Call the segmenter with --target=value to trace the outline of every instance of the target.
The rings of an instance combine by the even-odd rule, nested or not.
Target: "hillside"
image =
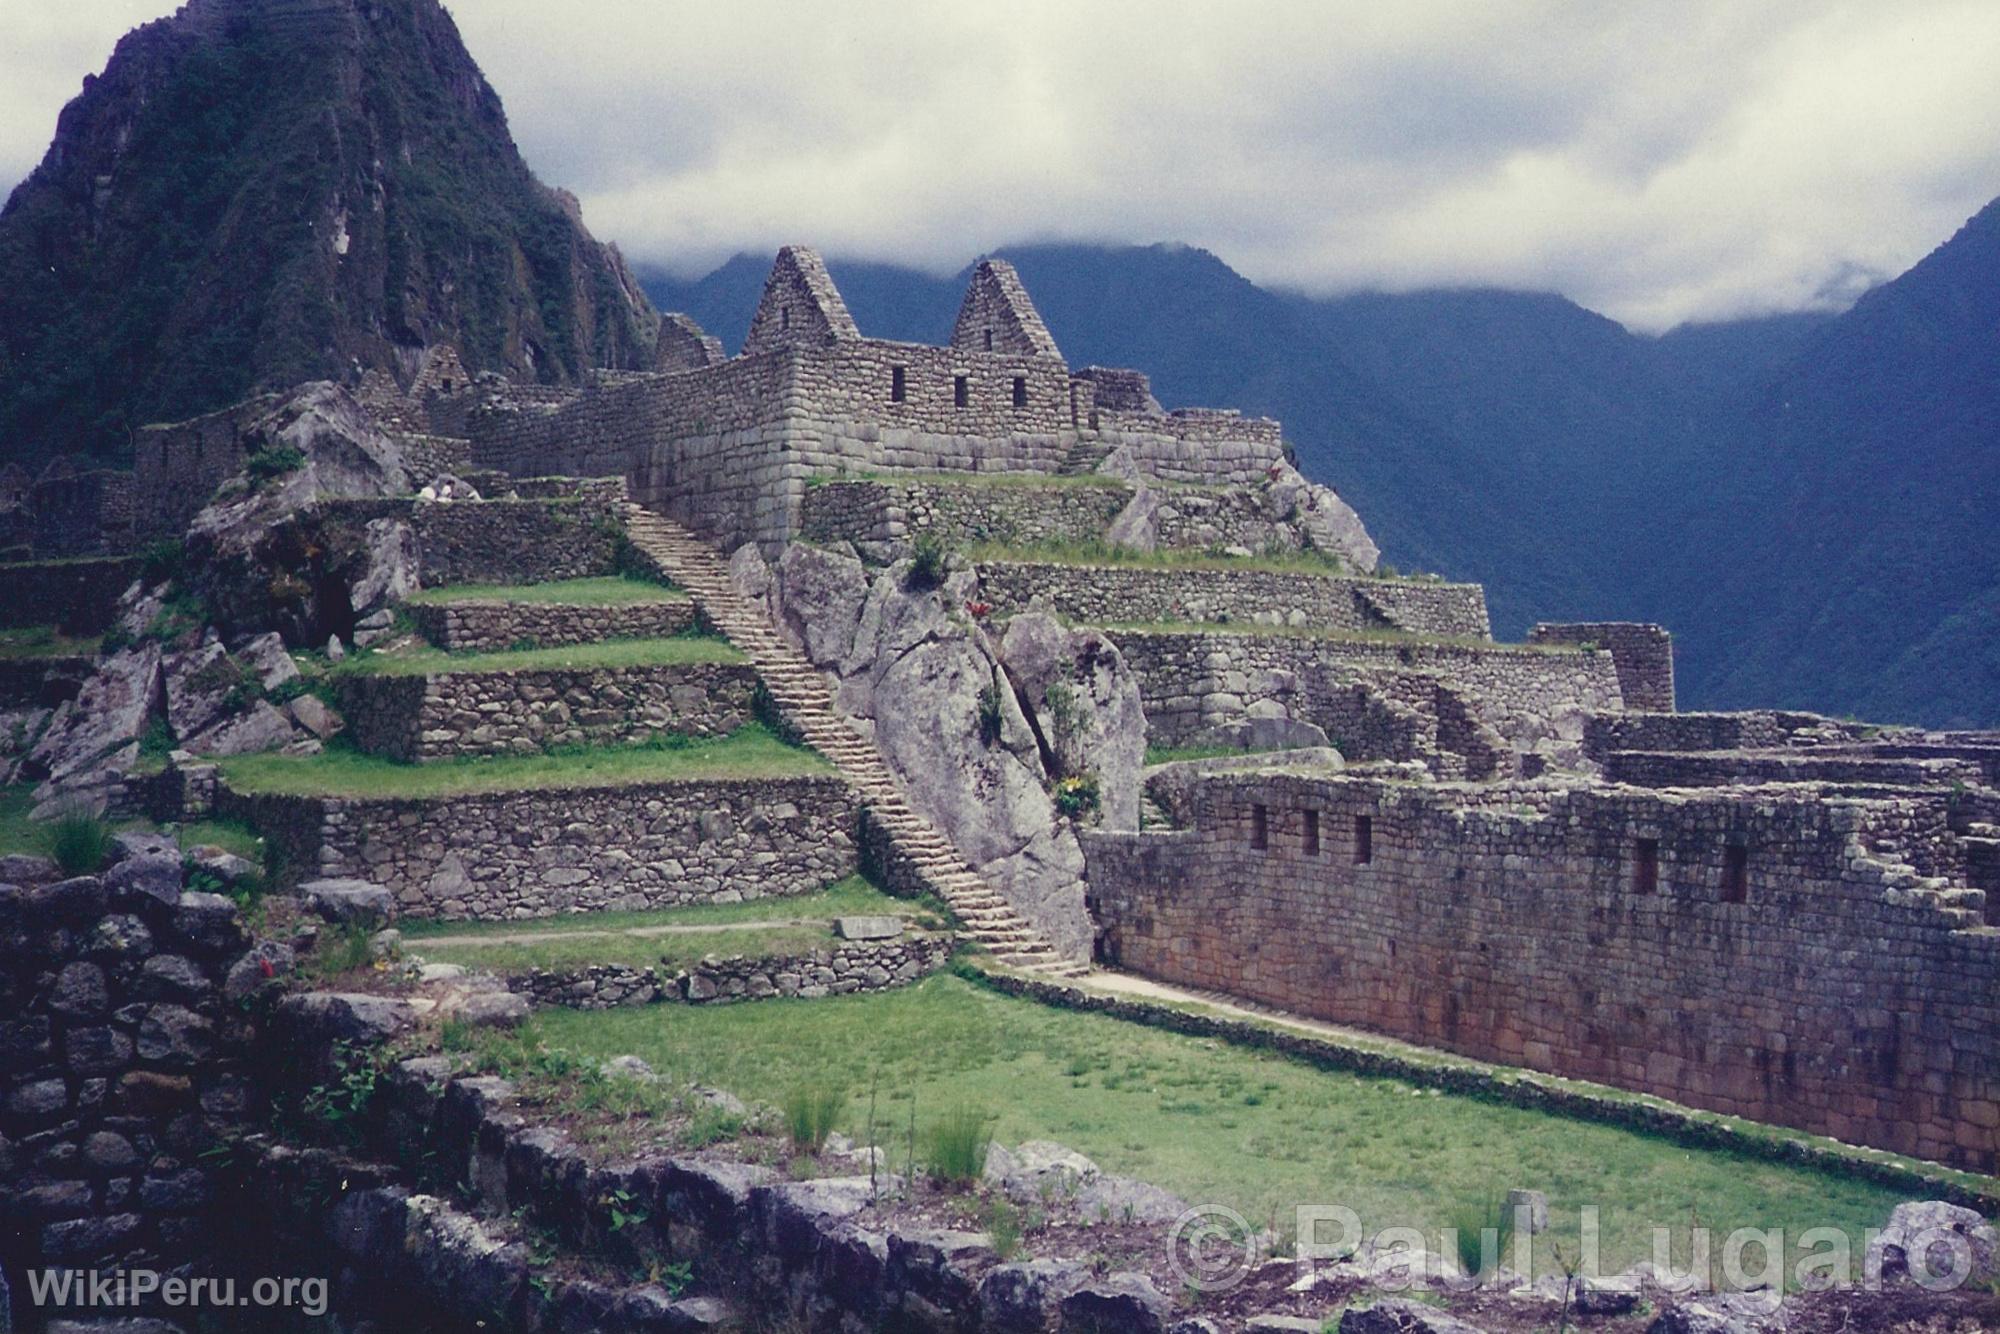
[[[548,382],[570,379],[591,366],[644,364],[654,317],[616,252],[591,240],[571,199],[536,182],[514,146],[499,98],[478,70],[437,0],[195,0],[172,17],[134,30],[62,115],[49,154],[0,211],[0,455],[30,462],[69,448],[119,457],[135,425],[211,410],[256,389],[404,363],[429,342],[458,342],[470,366]]]
[[[1485,582],[1498,632],[1519,635],[1534,619],[1623,618],[1663,621],[1677,632],[1683,707],[1795,706],[1892,720],[2000,724],[2000,543],[1988,518],[1999,498],[2000,218],[1991,206],[1937,253],[1842,316],[1790,315],[1689,327],[1648,339],[1553,294],[1466,290],[1311,299],[1258,289],[1207,252],[1185,247],[1028,247],[1008,249],[1069,360],[1146,367],[1165,404],[1218,403],[1281,417],[1308,473],[1336,485],[1362,512],[1391,562]],[[948,329],[963,283],[883,265],[833,263],[834,274],[866,332],[938,342]],[[660,307],[689,311],[733,347],[741,339],[766,265],[746,256],[693,283],[649,275],[647,287]]]

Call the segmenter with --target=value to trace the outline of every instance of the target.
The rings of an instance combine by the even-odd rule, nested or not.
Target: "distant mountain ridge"
[[[1785,315],[1697,326],[1644,338],[1555,294],[1468,290],[1313,299],[1259,289],[1207,252],[1183,246],[1006,248],[1072,364],[1096,362],[1147,369],[1163,403],[1228,405],[1281,417],[1308,473],[1337,486],[1358,508],[1393,562],[1485,582],[1499,632],[1519,635],[1534,619],[1619,618],[1663,621],[1677,633],[1683,707],[1784,706],[1939,725],[2000,725],[2000,525],[1989,521],[2000,498],[2000,204],[1991,205],[1917,267],[1838,315]],[[886,265],[832,262],[833,272],[866,333],[941,342],[963,283]],[[649,274],[645,285],[660,308],[685,310],[734,347],[754,305],[766,260],[744,256],[691,283]]]
[[[49,154],[0,211],[0,455],[29,462],[71,448],[118,458],[136,425],[218,408],[253,391],[368,367],[407,368],[426,343],[455,342],[470,366],[548,382],[571,379],[595,365],[637,367],[647,361],[655,318],[617,253],[589,237],[573,200],[536,182],[513,145],[503,109],[438,0],[192,0],[176,14],[128,33],[106,66],[63,111]]]

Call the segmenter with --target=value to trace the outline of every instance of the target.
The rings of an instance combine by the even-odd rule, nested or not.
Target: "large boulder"
[[[57,708],[40,741],[23,762],[23,773],[48,780],[37,799],[43,806],[67,793],[91,789],[108,772],[125,772],[137,761],[138,741],[160,696],[161,651],[158,644],[148,641],[106,657],[75,699]]]
[[[1869,1239],[1866,1272],[1879,1275],[1884,1282],[1923,1281],[1928,1275],[1940,1280],[1960,1266],[1967,1267],[1966,1279],[1973,1283],[1990,1282],[2000,1275],[2000,1231],[1974,1210],[1941,1201],[1909,1201],[1896,1206],[1884,1228]]]
[[[219,642],[211,640],[192,649],[165,653],[162,661],[166,714],[173,736],[184,741],[205,731],[229,713],[245,698],[246,673]]]
[[[908,561],[873,576],[853,556],[794,545],[783,553],[773,569],[772,605],[777,616],[813,662],[837,677],[836,702],[842,712],[872,729],[878,750],[910,800],[1059,950],[1078,958],[1087,952],[1092,932],[1083,901],[1083,858],[1072,828],[1057,817],[1039,744],[991,643],[964,609],[976,592],[971,572],[953,573],[935,590],[910,587]]]
[[[1278,467],[1267,496],[1274,516],[1289,523],[1304,541],[1317,550],[1337,556],[1361,571],[1374,572],[1380,560],[1380,551],[1357,513],[1332,488],[1310,482],[1289,463]]]
[[[414,531],[409,523],[401,519],[379,518],[366,524],[362,570],[348,592],[350,607],[358,618],[404,601],[419,588],[420,554]]]
[[[226,756],[261,752],[280,748],[295,739],[296,734],[290,716],[266,700],[257,700],[244,711],[225,719],[204,733],[186,740],[185,748],[194,754],[208,756]]]
[[[1137,485],[1133,495],[1108,528],[1105,539],[1109,545],[1150,553],[1157,548],[1160,503],[1158,494],[1141,480]]]
[[[1068,628],[1047,614],[1036,612],[1013,617],[1000,643],[1001,662],[1018,696],[1028,703],[1036,733],[1060,774],[1093,774],[1098,780],[1103,826],[1112,830],[1135,831],[1138,827],[1141,774],[1146,747],[1146,727],[1139,685],[1114,643],[1095,630]]]

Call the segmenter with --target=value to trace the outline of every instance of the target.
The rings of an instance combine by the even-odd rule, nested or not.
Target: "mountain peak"
[[[139,423],[206,412],[257,390],[374,368],[405,371],[429,344],[456,345],[469,368],[553,383],[574,379],[593,367],[645,365],[655,317],[615,250],[590,238],[574,201],[533,178],[510,137],[504,110],[439,0],[192,0],[174,15],[132,31],[62,114],[49,154],[0,211],[0,456],[32,457],[74,448],[117,455]]]

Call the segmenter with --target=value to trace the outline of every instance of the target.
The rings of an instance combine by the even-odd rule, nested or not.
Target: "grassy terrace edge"
[[[653,783],[836,777],[835,769],[815,752],[787,745],[763,725],[751,723],[726,737],[700,740],[673,737],[635,745],[521,756],[472,757],[409,765],[336,746],[307,758],[268,753],[225,758],[218,763],[230,788],[239,794],[345,798],[428,799],[481,794],[639,785]]]
[[[662,638],[613,639],[566,647],[509,649],[487,652],[455,653],[428,647],[405,651],[364,654],[339,665],[328,674],[333,677],[442,675],[547,670],[627,669],[699,665],[745,665],[750,659],[726,640],[703,636],[685,635]]]
[[[1462,636],[1443,636],[1393,630],[1360,631],[1308,626],[1261,625],[1250,622],[1111,622],[1086,623],[1108,634],[1217,635],[1244,637],[1307,639],[1341,643],[1420,648],[1440,648],[1489,653],[1521,653],[1548,656],[1575,656],[1597,651],[1578,644],[1552,643],[1508,643]]]
[[[687,592],[650,581],[618,576],[601,576],[534,584],[508,585],[486,584],[455,584],[422,589],[405,600],[412,605],[436,606],[466,603],[503,603],[589,607],[613,607],[689,601]]]
[[[1540,1072],[1490,1064],[1454,1054],[1382,1039],[1308,1032],[1276,1020],[1222,1014],[1200,1004],[1090,992],[1077,986],[1051,982],[961,959],[950,970],[973,984],[1056,1008],[1101,1014],[1143,1026],[1279,1054],[1320,1069],[1396,1078],[1448,1093],[1644,1132],[1695,1149],[1724,1149],[1762,1160],[1801,1165],[1972,1208],[1988,1216],[2000,1215],[2000,1179],[1964,1172],[1940,1164],[1852,1144],[1783,1126],[1698,1110],[1660,1098]]]

